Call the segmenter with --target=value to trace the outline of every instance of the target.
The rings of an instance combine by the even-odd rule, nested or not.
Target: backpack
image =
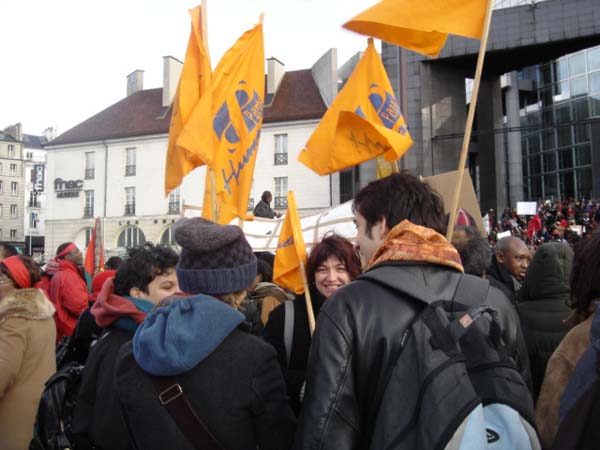
[[[29,450],[64,450],[73,448],[72,423],[75,404],[80,383],[82,378],[83,366],[76,362],[69,362],[62,368],[46,381],[41,397],[35,422],[33,438],[29,446]]]
[[[391,450],[482,450],[486,449],[505,450],[541,450],[535,429],[533,401],[528,387],[515,363],[506,353],[502,339],[502,331],[496,310],[484,304],[489,288],[489,281],[463,274],[452,299],[427,302],[415,299],[423,303],[423,308],[402,336],[399,349],[387,374],[373,427],[371,448]],[[360,279],[370,279],[391,288],[375,275],[366,273]]]

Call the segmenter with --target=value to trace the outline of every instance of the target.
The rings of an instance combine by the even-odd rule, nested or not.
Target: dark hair
[[[107,270],[117,270],[122,262],[122,258],[118,256],[112,256],[106,261],[105,268]]]
[[[33,259],[27,256],[23,255],[16,255],[21,261],[24,265],[28,271],[31,282],[31,287],[41,280],[41,275],[38,266]],[[20,289],[20,288],[10,273],[7,267],[0,261],[0,272],[6,276],[10,279],[15,288]]]
[[[477,276],[482,277],[487,270],[491,263],[492,249],[487,240],[476,230],[471,227],[465,226],[457,226],[454,228],[455,234],[452,243],[459,253],[465,273]],[[466,235],[466,239],[458,239],[456,235],[456,231],[463,231]]]
[[[4,248],[5,257],[15,256],[19,254],[16,248],[12,245],[7,242],[1,242],[0,240],[0,247]]]
[[[367,223],[367,235],[370,236],[372,226],[384,218],[389,229],[406,219],[415,224],[430,228],[442,234],[447,230],[442,197],[426,183],[408,172],[404,171],[375,181],[371,182],[357,193],[353,201],[352,208],[354,213],[358,212],[364,217]]]
[[[61,260],[65,258],[68,255],[66,254],[59,257],[57,256],[68,246],[72,244],[72,242],[66,242],[59,245],[56,251],[56,258],[57,260]]]
[[[129,249],[128,258],[123,261],[119,267],[115,276],[114,283],[114,291],[116,295],[124,296],[130,294],[130,289],[135,287],[148,294],[148,286],[156,277],[165,273],[176,266],[178,261],[178,255],[170,247],[158,245],[156,246],[146,246]]]
[[[356,278],[361,272],[361,267],[360,260],[349,240],[339,235],[331,235],[325,237],[312,248],[306,264],[307,279],[310,284],[314,283],[315,274],[319,266],[331,256],[336,256],[345,267],[349,274],[351,279]]]
[[[600,232],[595,232],[590,239],[580,241],[574,248],[574,255],[570,279],[571,298],[569,306],[573,307],[579,314],[581,318],[586,318],[589,314],[589,305],[594,300],[600,300]]]
[[[261,275],[261,278],[263,282],[272,282],[273,276],[273,269],[269,264],[269,263],[262,259],[257,258],[257,275]]]
[[[268,203],[267,198],[272,198],[272,193],[269,191],[264,191],[261,196],[261,200],[262,200]]]

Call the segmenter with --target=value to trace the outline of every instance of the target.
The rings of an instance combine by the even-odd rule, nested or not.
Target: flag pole
[[[483,30],[477,62],[471,101],[468,112],[465,132],[461,152],[458,169],[459,173],[458,181],[454,195],[447,228],[446,239],[451,242],[454,228],[460,195],[462,188],[464,175],[464,171],[471,135],[482,72],[492,15],[492,0],[487,0],[487,7]]]
[[[306,275],[305,266],[304,262],[300,261],[300,265],[301,273],[305,290],[305,297],[306,307],[308,318],[310,335],[312,336],[314,332],[315,326],[315,319],[313,307]]]

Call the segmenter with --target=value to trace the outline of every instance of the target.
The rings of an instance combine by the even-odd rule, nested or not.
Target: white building
[[[47,176],[46,251],[51,256],[62,242],[74,241],[82,248],[86,247],[96,216],[102,220],[106,253],[150,241],[157,243],[172,244],[171,226],[180,215],[182,203],[201,206],[204,189],[205,168],[198,168],[186,177],[183,184],[167,198],[164,197],[164,174],[171,105],[182,63],[171,57],[164,57],[163,88],[143,90],[143,72],[138,70],[127,76],[127,97],[62,134],[47,146]],[[287,189],[294,189],[299,209],[304,210],[322,209],[339,203],[339,179],[337,175],[320,177],[296,161],[298,155],[336,94],[338,85],[336,51],[331,49],[311,69],[285,72],[282,63],[273,58],[267,60],[266,92],[263,125],[249,207],[253,207],[264,190],[273,191],[275,209],[285,210]]]

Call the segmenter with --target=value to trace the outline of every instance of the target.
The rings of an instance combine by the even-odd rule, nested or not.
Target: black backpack
[[[490,282],[463,274],[452,299],[427,302],[420,299],[415,300],[423,303],[423,308],[404,333],[391,369],[388,373],[373,425],[371,448],[385,450],[499,449],[537,450],[541,449],[535,428],[533,401],[527,385],[513,360],[506,354],[502,340],[502,331],[495,308],[485,305]],[[377,273],[366,273],[360,279],[370,279],[389,288],[398,289],[377,277]],[[415,283],[407,277],[406,283]]]
[[[49,379],[48,379],[41,397],[34,427],[34,435],[29,447],[30,450],[60,450],[73,449],[72,422],[75,405],[84,367],[77,362],[69,362]]]

